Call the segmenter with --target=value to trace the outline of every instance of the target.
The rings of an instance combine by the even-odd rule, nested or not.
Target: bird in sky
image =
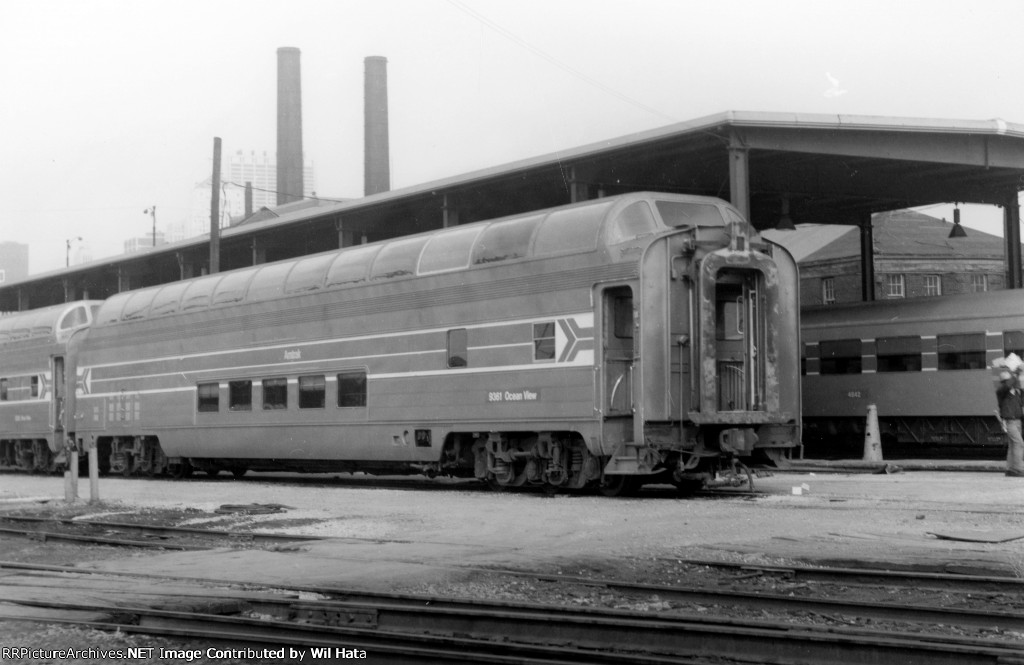
[[[826,72],[826,76],[832,86],[824,92],[824,96],[828,98],[834,98],[846,94],[848,90],[840,88],[839,80],[831,75],[830,73]]]

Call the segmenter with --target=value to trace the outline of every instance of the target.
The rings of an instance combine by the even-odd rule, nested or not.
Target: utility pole
[[[211,182],[210,242],[209,274],[219,273],[219,257],[220,239],[219,235],[220,217],[220,179],[221,157],[221,137],[214,137],[214,144],[213,167]]]
[[[69,267],[70,263],[70,252],[71,244],[73,240],[81,241],[84,239],[81,237],[75,237],[66,240],[66,267]]]

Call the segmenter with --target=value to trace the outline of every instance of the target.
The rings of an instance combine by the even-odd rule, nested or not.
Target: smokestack
[[[369,56],[364,59],[365,70],[364,119],[365,124],[364,133],[365,146],[364,153],[364,196],[389,191],[390,186],[387,87],[387,58],[380,56]]]
[[[300,49],[292,47],[282,47],[277,50],[278,58],[278,119],[277,146],[277,206],[302,199],[304,190],[303,173],[301,99]]]

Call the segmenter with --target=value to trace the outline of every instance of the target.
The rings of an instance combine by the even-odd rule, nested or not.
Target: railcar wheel
[[[211,467],[203,469],[204,473],[210,478],[214,478],[218,477],[222,470],[221,468]]]
[[[687,497],[692,496],[704,488],[704,480],[683,479],[683,480],[673,482],[679,497]]]
[[[180,463],[176,464],[170,464],[168,467],[168,471],[170,476],[175,479],[184,479],[190,477],[193,472],[193,467],[186,459]]]
[[[232,468],[231,472],[234,478],[239,479],[243,478],[247,472],[247,468],[241,467],[236,468]]]
[[[489,474],[485,481],[485,482],[490,490],[496,492],[503,492],[507,490],[507,486],[502,484],[497,481],[493,474]]]
[[[615,475],[603,476],[600,482],[599,490],[602,495],[608,497],[625,497],[635,495],[641,485],[634,477],[626,475]]]

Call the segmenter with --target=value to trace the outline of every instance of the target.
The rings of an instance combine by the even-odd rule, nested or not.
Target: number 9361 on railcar
[[[76,348],[75,437],[95,441],[115,472],[134,473],[245,470],[355,471],[476,477],[498,487],[532,485],[569,489],[599,486],[612,495],[648,483],[672,483],[692,490],[754,456],[779,459],[800,442],[798,285],[796,265],[786,250],[761,238],[733,207],[719,199],[655,193],[633,193],[379,242],[119,294],[105,301]]]

